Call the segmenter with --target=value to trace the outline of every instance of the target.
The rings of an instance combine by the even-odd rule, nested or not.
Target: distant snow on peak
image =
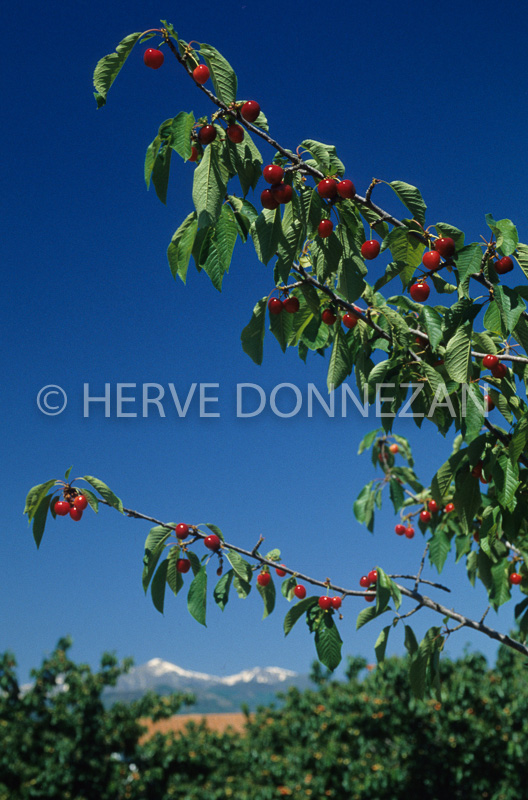
[[[143,667],[147,668],[152,675],[156,677],[161,677],[165,675],[172,674],[185,678],[200,680],[214,680],[214,676],[204,673],[186,670],[176,665],[158,658],[151,658]]]

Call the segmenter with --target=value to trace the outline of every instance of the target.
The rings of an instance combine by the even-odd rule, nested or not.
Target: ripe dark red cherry
[[[351,199],[355,196],[356,192],[355,187],[352,181],[348,179],[338,181],[337,186],[337,192],[340,197],[344,199]]]
[[[366,240],[361,246],[361,253],[364,259],[369,260],[373,260],[379,255],[380,251],[380,243],[376,240]]]
[[[495,409],[495,404],[492,399],[491,396],[486,394],[484,398],[486,410],[490,412]]]
[[[342,600],[340,597],[336,596],[331,598],[331,606],[336,610],[340,608],[342,604]]]
[[[207,548],[211,550],[216,551],[220,548],[221,542],[220,538],[215,534],[211,534],[204,539],[204,543]]]
[[[81,511],[85,510],[88,505],[88,501],[86,497],[84,495],[80,494],[78,495],[77,495],[73,501],[73,506],[77,508],[77,509]]]
[[[322,238],[326,238],[330,236],[333,231],[333,223],[330,219],[321,220],[318,226],[318,235]]]
[[[276,209],[279,205],[278,201],[269,188],[262,191],[260,198],[262,205],[265,209],[272,210]]]
[[[74,506],[71,506],[69,510],[69,514],[71,518],[75,521],[79,521],[81,519],[83,512],[79,509]]]
[[[362,588],[367,588],[369,587],[371,582],[366,574],[360,578],[359,583]]]
[[[298,298],[294,296],[290,296],[282,301],[282,306],[285,311],[289,313],[295,313],[299,310],[300,304]]]
[[[441,261],[441,256],[439,252],[435,250],[431,250],[424,253],[422,260],[423,265],[429,270],[436,270],[439,268]]]
[[[201,144],[206,145],[211,143],[215,139],[217,135],[217,131],[213,125],[206,125],[199,129],[198,135],[198,139]]]
[[[244,129],[240,125],[234,124],[230,124],[226,130],[226,134],[230,141],[237,144],[242,142],[244,138]]]
[[[210,72],[208,67],[204,64],[200,64],[194,68],[192,74],[194,79],[196,83],[202,85],[206,83],[210,76]]]
[[[435,241],[434,246],[435,250],[444,258],[448,258],[455,254],[455,243],[453,239],[449,237],[440,237]]]
[[[281,313],[283,309],[283,303],[279,298],[275,297],[271,297],[268,301],[268,309],[270,314],[277,315]]]
[[[480,536],[478,531],[475,531],[473,534],[473,538],[474,540],[477,544],[480,543]]]
[[[500,259],[494,262],[493,266],[498,274],[504,274],[512,271],[514,267],[514,262],[509,256],[505,256]]]
[[[306,589],[303,585],[299,584],[297,584],[294,589],[294,593],[297,598],[300,599],[304,599],[306,596]]]
[[[266,586],[270,583],[271,579],[271,574],[268,572],[261,572],[257,577],[257,583],[261,586],[265,587]]]
[[[420,516],[420,521],[424,524],[428,524],[430,521],[432,517],[431,513],[427,510],[422,510],[420,513],[419,518]]]
[[[424,302],[428,297],[430,293],[430,288],[426,283],[418,282],[411,286],[409,291],[411,296],[414,301],[419,302]]]
[[[358,323],[358,319],[355,315],[350,313],[346,313],[343,317],[343,323],[345,327],[349,329],[353,329]]]
[[[285,570],[281,568],[281,567],[285,565],[280,565],[282,566],[280,567],[276,567],[276,573],[279,577],[283,577],[287,574]]]
[[[411,539],[414,537],[415,533],[414,529],[412,526],[408,526],[405,530],[405,534],[406,538]]]
[[[271,164],[266,166],[263,170],[263,174],[264,180],[270,184],[277,184],[281,182],[283,178],[284,174],[284,169],[279,165],[275,164]]]
[[[71,506],[67,501],[61,500],[56,500],[54,507],[54,511],[56,515],[63,516],[69,514]]]
[[[251,123],[255,122],[258,117],[260,113],[260,105],[255,101],[246,101],[242,106],[240,110],[241,116],[247,121]]]
[[[325,199],[331,199],[336,196],[337,192],[337,185],[336,181],[330,178],[326,178],[319,182],[317,186],[317,190],[320,196]]]
[[[513,585],[517,585],[521,583],[522,581],[522,576],[518,573],[514,572],[509,575],[509,582]]]
[[[400,536],[404,535],[406,530],[406,526],[400,523],[395,526],[395,533]]]
[[[485,368],[491,369],[495,367],[499,362],[499,358],[493,354],[489,354],[483,357],[482,363]]]
[[[190,560],[183,558],[179,558],[181,559],[177,559],[176,566],[177,571],[181,573],[186,573],[190,570],[191,564]]]
[[[159,50],[150,48],[145,51],[144,56],[144,62],[146,66],[153,69],[157,69],[161,67],[164,61],[164,54]]]
[[[428,508],[430,512],[435,513],[438,511],[438,505],[436,501],[432,499],[428,501]]]
[[[188,536],[189,530],[189,525],[182,523],[177,524],[177,525],[175,529],[177,538],[180,539],[184,539]]]
[[[330,609],[332,605],[332,601],[330,597],[326,596],[321,596],[318,600],[319,607],[324,610],[326,610]]]
[[[377,582],[378,576],[377,570],[374,569],[369,572],[367,576],[370,583],[371,584],[373,584]]]
[[[191,149],[191,154],[188,160],[192,162],[196,162],[198,158],[198,151],[196,147],[192,146]]]
[[[283,183],[279,183],[271,186],[270,191],[272,195],[277,201],[280,204],[286,204],[292,200],[293,192],[291,185]]]
[[[332,310],[328,308],[323,311],[321,317],[324,323],[330,326],[334,325],[337,319],[336,315],[332,311]]]
[[[368,602],[372,602],[375,601],[376,597],[376,594],[366,594],[365,596],[365,600]]]
[[[480,478],[482,476],[482,472],[483,466],[482,462],[480,461],[473,467],[471,471],[471,475],[476,478]]]
[[[491,372],[494,377],[501,379],[505,377],[508,373],[508,369],[504,363],[500,362],[492,368],[491,367]]]
[[[452,502],[448,502],[450,503],[447,503],[444,510],[446,513],[450,513],[455,510],[455,507],[453,503]]]

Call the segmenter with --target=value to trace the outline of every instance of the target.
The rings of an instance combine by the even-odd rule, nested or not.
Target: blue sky
[[[208,103],[169,59],[158,72],[144,68],[141,48],[135,49],[109,94],[107,107],[97,112],[90,84],[95,63],[127,34],[156,26],[167,17],[183,38],[214,44],[238,71],[240,97],[258,99],[279,142],[292,149],[306,137],[334,144],[361,195],[374,176],[419,185],[428,206],[428,223],[447,221],[465,230],[470,242],[486,232],[484,213],[514,219],[525,242],[527,199],[524,152],[528,118],[524,34],[528,12],[518,3],[502,14],[489,2],[443,3],[441,12],[417,2],[379,2],[372,13],[364,5],[231,2],[170,7],[136,2],[21,4],[4,14],[4,172],[2,260],[5,280],[1,299],[7,345],[2,353],[4,473],[0,644],[16,653],[22,679],[64,633],[73,635],[73,657],[95,664],[104,649],[142,662],[156,655],[191,669],[226,674],[259,664],[307,671],[316,651],[303,623],[285,640],[281,629],[287,601],[263,623],[260,597],[231,601],[223,615],[211,602],[207,630],[188,615],[183,598],[168,598],[163,618],[140,588],[142,547],[150,526],[103,508],[98,518],[88,511],[78,525],[66,518],[50,523],[38,553],[21,512],[27,488],[72,468],[75,475],[99,475],[131,507],[165,520],[217,523],[229,540],[251,548],[260,534],[299,570],[354,587],[362,574],[380,560],[388,572],[414,570],[423,550],[421,536],[409,542],[393,535],[394,519],[389,505],[379,513],[374,537],[354,521],[351,505],[371,473],[368,456],[356,456],[359,439],[378,424],[353,414],[328,420],[323,411],[282,420],[269,410],[252,420],[236,418],[236,383],[257,382],[269,393],[279,383],[316,384],[324,393],[326,364],[316,356],[303,365],[294,351],[283,356],[271,334],[266,338],[264,366],[256,367],[241,350],[240,334],[256,301],[272,289],[272,269],[261,266],[250,246],[238,246],[221,295],[191,267],[187,286],[173,281],[164,255],[172,234],[191,209],[192,166],[175,157],[166,208],[143,183],[143,155],[161,122],[182,110],[209,113]],[[88,383],[92,394],[103,394],[105,383],[173,385],[184,396],[193,382],[218,383],[220,418],[200,419],[194,400],[185,419],[178,419],[167,404],[167,418],[105,418],[97,407],[83,418],[83,384]],[[420,474],[426,483],[450,448],[434,428],[401,421],[395,430],[411,437]],[[360,600],[346,602],[341,627],[345,651],[373,658],[372,647],[380,627],[376,622],[356,633],[355,618],[365,604]],[[471,589],[450,561],[442,580],[455,588],[457,610],[479,617],[486,605],[482,589]],[[39,413],[34,399],[46,384],[62,385],[70,398],[65,413],[53,418]],[[447,643],[454,656],[469,642],[493,657],[494,644],[462,630]],[[377,201],[397,214],[401,211],[391,190],[380,188]],[[490,622],[505,630],[512,625],[512,604]],[[388,652],[402,652],[401,635],[396,631]],[[424,614],[415,626],[419,632],[436,621]],[[385,264],[382,256],[370,266],[375,279]]]

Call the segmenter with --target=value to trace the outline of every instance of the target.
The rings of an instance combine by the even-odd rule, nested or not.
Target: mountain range
[[[115,687],[105,689],[103,697],[106,706],[118,701],[130,702],[141,697],[147,690],[153,690],[162,695],[178,692],[192,693],[196,698],[196,702],[191,706],[182,707],[182,712],[204,713],[239,712],[243,703],[253,710],[259,705],[268,705],[272,702],[280,703],[276,697],[276,692],[286,692],[292,685],[302,690],[312,685],[307,675],[301,675],[290,670],[274,667],[256,667],[223,677],[188,670],[159,658],[153,658],[145,664],[132,668],[129,673],[120,676]]]

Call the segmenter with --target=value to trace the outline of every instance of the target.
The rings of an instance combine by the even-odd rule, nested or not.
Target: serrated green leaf
[[[141,36],[141,32],[137,32],[129,35],[122,40],[117,46],[115,52],[105,56],[99,60],[95,68],[93,78],[93,83],[97,93],[96,98],[98,104],[98,108],[102,107],[106,102],[107,94],[110,88],[124,64],[133,47]]]
[[[403,505],[405,497],[403,488],[400,483],[396,480],[391,478],[389,486],[390,488],[390,498],[393,504],[394,510],[396,514]]]
[[[341,662],[341,653],[342,641],[332,615],[324,614],[322,623],[317,629],[315,633],[315,643],[317,654],[319,659],[329,670],[334,671]]]
[[[528,245],[520,243],[517,246],[516,258],[526,278],[528,278]]]
[[[187,552],[187,556],[191,563],[191,568],[195,577],[202,568],[202,562],[194,551],[188,550]]]
[[[433,350],[439,345],[443,338],[442,323],[442,318],[438,312],[434,308],[424,305],[420,311],[420,320],[422,323],[429,338],[430,343]]]
[[[236,591],[239,598],[244,599],[248,596],[251,591],[252,587],[251,583],[244,580],[234,572],[233,585]]]
[[[209,145],[205,149],[202,160],[196,168],[194,174],[192,195],[198,219],[198,228],[213,226],[219,219],[226,193],[226,182],[224,174],[218,160],[218,148],[213,145]]]
[[[277,340],[283,352],[285,352],[292,334],[294,321],[293,319],[294,315],[283,311],[280,314],[270,315],[270,329]]]
[[[508,450],[510,459],[512,463],[517,463],[520,456],[524,451],[528,442],[528,415],[524,415],[516,425],[512,433],[512,437],[509,444]]]
[[[284,629],[285,635],[288,635],[297,621],[311,608],[318,604],[318,597],[307,597],[300,601],[290,608],[285,617],[284,622]]]
[[[464,289],[466,294],[469,284],[469,276],[473,273],[479,273],[482,259],[482,249],[478,243],[473,243],[460,249],[457,253],[457,257],[456,264],[460,283]]]
[[[449,340],[444,357],[445,367],[450,377],[459,383],[468,383],[470,379],[471,349],[471,339],[467,328],[463,327],[457,330],[453,337]]]
[[[225,554],[227,559],[233,568],[236,574],[245,581],[249,583],[251,581],[253,573],[251,566],[240,554],[233,550],[228,550]]]
[[[27,495],[25,503],[24,514],[28,514],[28,522],[33,518],[42,499],[55,484],[56,482],[54,478],[44,483],[36,485],[30,489]]]
[[[159,612],[163,614],[164,609],[165,587],[166,589],[167,580],[168,560],[165,558],[159,566],[152,580],[151,587],[151,595],[154,606]]]
[[[347,345],[346,338],[341,328],[337,326],[334,339],[327,377],[327,384],[329,392],[337,388],[346,378],[351,372],[353,364],[351,352]]]
[[[265,331],[266,311],[267,297],[263,297],[254,307],[251,319],[247,326],[242,331],[241,336],[242,346],[244,350],[256,364],[261,364],[263,357],[263,346]]]
[[[415,187],[402,181],[391,181],[388,185],[392,188],[406,208],[412,213],[414,218],[421,224],[425,224],[425,214],[427,207],[419,190]]]
[[[96,513],[98,513],[99,507],[99,500],[92,491],[86,488],[83,488],[82,493],[87,499],[90,506],[94,511]]]
[[[453,501],[464,532],[468,532],[470,530],[474,516],[480,505],[481,501],[480,485],[479,480],[470,473],[466,473],[459,479],[457,479]]]
[[[175,279],[178,275],[185,285],[188,266],[190,258],[193,248],[198,228],[197,216],[196,212],[192,212],[186,218],[173,235],[167,251],[167,256],[172,274]]]
[[[453,453],[450,457],[438,470],[433,478],[431,485],[431,490],[433,497],[441,503],[443,498],[448,492],[457,470],[460,464],[465,457],[465,452],[458,451]]]
[[[521,484],[519,477],[518,464],[513,462],[505,455],[501,455],[492,469],[493,481],[496,487],[498,501],[503,509],[513,511],[516,505],[516,499],[515,495],[518,488]]]
[[[379,615],[375,605],[371,605],[361,611],[358,615],[356,623],[356,630],[358,630]],[[388,610],[386,608],[380,613],[384,613]]]
[[[280,209],[270,210],[264,209],[253,223],[250,230],[250,234],[252,238],[258,258],[262,263],[267,264],[277,250],[279,241],[282,231]]]
[[[145,593],[146,593],[160,557],[165,548],[165,544],[170,535],[173,533],[173,529],[162,526],[156,526],[150,530],[145,543],[145,551],[143,559],[144,568],[142,578],[142,583]]]
[[[409,626],[405,624],[405,632],[404,645],[408,652],[411,657],[418,649],[418,642],[414,633],[413,629]]]
[[[198,573],[194,577],[189,589],[187,602],[188,609],[191,614],[198,622],[206,627],[206,608],[207,586],[207,574],[205,566],[202,566]]]
[[[499,311],[502,323],[502,331],[505,336],[511,334],[518,322],[521,316],[526,309],[526,305],[524,301],[518,293],[506,286],[498,285],[494,287],[494,302],[489,307],[495,306]]]
[[[221,291],[224,274],[229,270],[231,259],[238,233],[233,211],[229,206],[224,204],[221,208],[221,213],[215,225],[209,228],[200,251],[200,265],[206,273],[217,290]]]
[[[264,619],[273,612],[276,600],[276,591],[273,579],[265,586],[261,586],[257,581],[257,589],[263,600],[264,604],[264,610],[262,619]]]
[[[224,103],[228,105],[236,100],[237,92],[237,78],[233,69],[229,63],[213,46],[206,44],[200,44],[200,54],[204,59],[209,68],[216,96]]]
[[[343,163],[337,156],[335,145],[327,145],[323,143],[309,139],[306,139],[299,145],[308,151],[312,155],[321,171],[326,175],[336,175],[341,176],[345,173],[345,168]]]
[[[434,533],[429,541],[429,558],[431,563],[436,567],[439,575],[441,572],[451,548],[451,542],[445,531],[441,529],[437,529]]]
[[[180,547],[176,545],[171,548],[167,557],[167,573],[166,577],[167,583],[174,594],[176,596],[183,586],[184,582],[182,574],[177,569],[177,562],[181,553]]]
[[[512,221],[508,219],[504,219],[497,221],[494,220],[491,214],[486,214],[486,222],[495,235],[496,239],[496,247],[500,250],[502,255],[509,256],[514,252],[518,244],[518,233],[516,228]]]
[[[231,569],[221,577],[214,588],[213,595],[215,601],[222,611],[224,610],[228,602],[229,596],[229,592],[233,579],[234,571]]]
[[[385,626],[381,631],[375,643],[374,648],[378,664],[384,663],[386,648],[388,641],[389,634],[392,626]]]
[[[358,450],[358,455],[362,454],[365,450],[369,449],[379,434],[382,429],[378,428],[364,436],[360,443]]]
[[[440,237],[448,237],[454,239],[456,250],[460,250],[464,245],[464,233],[456,227],[446,223],[436,223],[435,226],[437,232]]]
[[[109,505],[117,510],[121,513],[124,513],[123,506],[121,499],[115,495],[105,483],[99,479],[92,476],[84,476],[83,480],[90,484],[101,496]]]
[[[38,549],[45,529],[45,525],[52,495],[48,494],[41,498],[33,516],[33,524],[32,528],[33,536]]]
[[[156,193],[160,201],[166,205],[172,150],[165,143],[159,150],[153,164],[151,176]]]
[[[190,135],[195,123],[195,118],[192,112],[187,113],[182,111],[177,114],[172,121],[168,133],[170,147],[174,150],[185,160],[189,159],[192,151],[192,147]]]

